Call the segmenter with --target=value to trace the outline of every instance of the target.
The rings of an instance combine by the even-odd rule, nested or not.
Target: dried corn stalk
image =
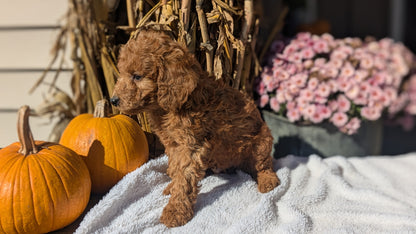
[[[60,118],[71,118],[75,115],[86,112],[91,113],[94,109],[95,103],[102,98],[111,96],[118,73],[116,65],[119,47],[135,34],[136,28],[143,26],[152,26],[171,31],[178,41],[187,46],[209,73],[233,87],[251,94],[252,81],[258,71],[258,63],[254,48],[258,26],[258,17],[254,11],[254,0],[160,0],[69,0],[69,7],[67,17],[67,23],[63,26],[55,47],[55,55],[49,68],[56,62],[58,57],[63,55],[66,43],[70,43],[73,74],[71,85],[73,94],[65,113],[70,113]],[[139,115],[138,119],[144,129],[150,131],[145,115]],[[44,74],[36,84],[34,88],[43,83]]]

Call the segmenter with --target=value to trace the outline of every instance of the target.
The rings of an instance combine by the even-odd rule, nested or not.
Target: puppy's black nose
[[[114,106],[118,106],[120,101],[119,97],[115,96],[113,96],[110,100],[111,104]]]

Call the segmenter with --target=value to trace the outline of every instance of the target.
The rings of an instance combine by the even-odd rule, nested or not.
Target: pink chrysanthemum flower
[[[339,95],[337,99],[338,109],[341,112],[346,112],[350,110],[351,104],[347,97],[344,95]]]
[[[296,39],[300,41],[309,41],[310,38],[311,40],[311,34],[308,32],[301,32],[297,34]]]
[[[334,112],[338,110],[338,102],[335,100],[331,100],[328,102],[328,106],[332,112]]]
[[[307,85],[308,89],[313,90],[315,90],[317,87],[319,83],[319,80],[316,78],[310,78]]]
[[[336,114],[335,112],[331,118],[331,122],[336,126],[339,127],[339,128],[344,126],[347,122],[348,120],[348,116],[343,112],[336,112]]]
[[[386,80],[386,76],[387,76],[385,72],[377,72],[379,73],[375,73],[369,80],[370,81],[368,82],[374,86],[380,87],[380,86],[384,85]]]
[[[300,88],[303,88],[305,85],[308,77],[307,74],[303,73],[299,73],[297,74],[292,77],[294,85],[295,85]]]
[[[338,86],[337,84],[339,90],[343,92],[346,92],[351,88],[352,84],[347,78],[343,77],[339,77],[337,81]]]
[[[286,80],[290,78],[290,74],[282,68],[278,68],[273,70],[273,78],[280,80]]]
[[[285,97],[284,92],[276,92],[276,96],[275,97],[278,102],[279,103],[283,104],[283,103],[287,102],[286,101]]]
[[[294,43],[287,45],[284,50],[283,53],[284,57],[286,58],[297,51],[299,48],[297,44],[292,44]]]
[[[307,48],[309,47],[305,48],[300,52],[303,59],[310,59],[314,57],[315,55],[315,53],[313,49],[311,48]]]
[[[262,78],[262,82],[263,80],[264,85],[268,86],[272,81],[273,79],[272,75],[271,75],[267,73],[263,73],[261,76]]]
[[[368,104],[368,95],[367,93],[359,92],[357,96],[353,99],[353,102],[358,105],[363,105],[363,106]]]
[[[340,69],[344,64],[344,60],[336,58],[331,58],[330,62],[329,60],[329,65],[337,69]]]
[[[311,105],[306,106],[303,110],[302,114],[305,118],[306,119],[310,119],[315,112],[316,110],[316,105],[311,104]]]
[[[332,114],[332,112],[330,108],[325,105],[318,105],[316,111],[317,112],[321,114],[319,115],[321,115],[323,119],[328,119]]]
[[[361,82],[367,78],[369,72],[367,71],[369,70],[360,69],[358,70],[356,70],[353,76],[354,81],[358,83]]]
[[[373,58],[368,55],[367,56],[363,56],[363,58],[361,58],[360,63],[360,67],[364,69],[368,69],[367,70],[372,68],[374,63],[373,62]]]
[[[338,90],[338,86],[337,81],[333,80],[335,79],[331,79],[327,81],[327,83],[331,91],[331,93],[336,93]]]
[[[261,82],[258,84],[257,90],[260,95],[266,94],[266,90],[265,83]]]
[[[360,92],[363,93],[368,94],[370,92],[371,86],[368,82],[364,82],[360,83]]]
[[[327,97],[323,97],[319,95],[315,95],[315,100],[314,98],[315,103],[322,104],[324,104],[328,102],[328,98]]]
[[[415,115],[416,113],[416,103],[411,103],[407,105],[405,109],[406,112],[412,115]]]
[[[348,56],[348,54],[346,52],[339,49],[334,50],[331,54],[331,60],[336,60],[341,61],[345,60]]]
[[[340,128],[341,131],[347,134],[351,135],[356,133],[360,127],[361,126],[361,122],[358,118],[354,117],[344,126]]]
[[[304,68],[309,69],[314,65],[314,62],[311,60],[305,60],[303,63]]]
[[[375,107],[370,107],[366,106],[361,109],[361,111],[360,115],[369,120],[375,120],[379,119],[381,115],[381,111],[380,109]]]
[[[329,52],[329,47],[327,41],[320,39],[318,40],[314,43],[313,48],[316,53],[325,53]]]
[[[308,100],[301,96],[300,96],[296,99],[296,103],[300,111],[304,108],[311,104],[310,100]]]
[[[353,85],[348,89],[349,90],[345,92],[345,94],[348,98],[352,100],[356,98],[358,95],[360,91],[360,87],[356,84],[354,85]]]
[[[346,63],[345,63],[341,70],[340,75],[344,77],[350,77],[354,75],[355,71],[354,67],[348,62]]]
[[[310,115],[310,121],[313,123],[318,124],[316,123],[320,123],[322,122],[324,118],[322,114],[320,112],[316,111],[314,114],[313,113],[311,117]]]
[[[280,105],[277,99],[275,98],[271,98],[270,101],[270,106],[273,111],[278,112],[279,112],[280,108]]]
[[[288,55],[287,59],[291,62],[296,63],[301,63],[302,61],[302,53],[298,52],[294,53],[293,53],[289,55]]]
[[[285,72],[286,70],[289,75],[294,75],[298,72],[298,68],[297,64],[291,63],[293,64],[287,64],[285,67]]]
[[[372,86],[374,87],[371,87],[369,91],[369,95],[370,101],[376,101],[380,100],[381,96],[382,98],[383,92],[384,91],[380,90],[382,89],[376,86]]]
[[[326,61],[326,59],[324,58],[318,58],[316,59],[315,60],[314,65],[317,67],[321,67],[325,65]]]
[[[322,83],[318,85],[317,90],[318,91],[316,91],[318,95],[322,97],[326,97],[329,96],[329,95],[331,91],[330,87],[325,83]]]
[[[266,93],[265,95],[262,95],[260,99],[260,107],[265,107],[269,101],[269,97]]]
[[[314,92],[308,89],[304,89],[300,91],[300,97],[308,101],[312,101],[313,100],[315,96]]]
[[[295,122],[299,120],[300,120],[301,114],[300,116],[300,112],[296,109],[291,109],[287,111],[287,117],[290,122]]]

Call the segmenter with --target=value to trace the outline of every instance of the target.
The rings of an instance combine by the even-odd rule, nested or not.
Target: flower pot
[[[404,130],[402,126],[396,125],[384,125],[383,131],[384,133],[382,148],[381,153],[384,155],[394,155],[403,154],[411,152],[416,152],[416,128],[409,130]]]
[[[350,135],[345,134],[339,131],[336,127],[329,123],[301,125],[292,123],[285,118],[271,112],[263,110],[262,113],[265,121],[271,130],[274,140],[274,144],[272,153],[275,158],[283,157],[289,154],[300,156],[307,156],[314,154],[324,157],[339,155],[346,156],[358,156],[375,155],[380,154],[383,135],[383,128],[381,120],[375,121],[363,121],[360,128],[356,134]]]

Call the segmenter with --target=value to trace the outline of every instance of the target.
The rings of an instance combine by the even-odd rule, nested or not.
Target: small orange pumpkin
[[[44,233],[60,229],[75,221],[83,212],[88,203],[91,190],[91,182],[88,170],[81,157],[71,150],[55,143],[34,141],[28,121],[30,110],[28,106],[24,106],[19,110],[18,123],[18,134],[20,142],[14,143],[0,150],[0,233]]]
[[[149,152],[146,137],[140,126],[134,120],[122,114],[110,116],[110,107],[107,100],[103,99],[96,104],[94,115],[90,114],[82,114],[74,118],[68,125],[61,136],[60,143],[72,149],[79,154],[84,157],[85,161],[90,172],[92,183],[92,193],[101,194],[106,192],[120,180],[123,176],[139,167],[143,164],[148,161]]]

